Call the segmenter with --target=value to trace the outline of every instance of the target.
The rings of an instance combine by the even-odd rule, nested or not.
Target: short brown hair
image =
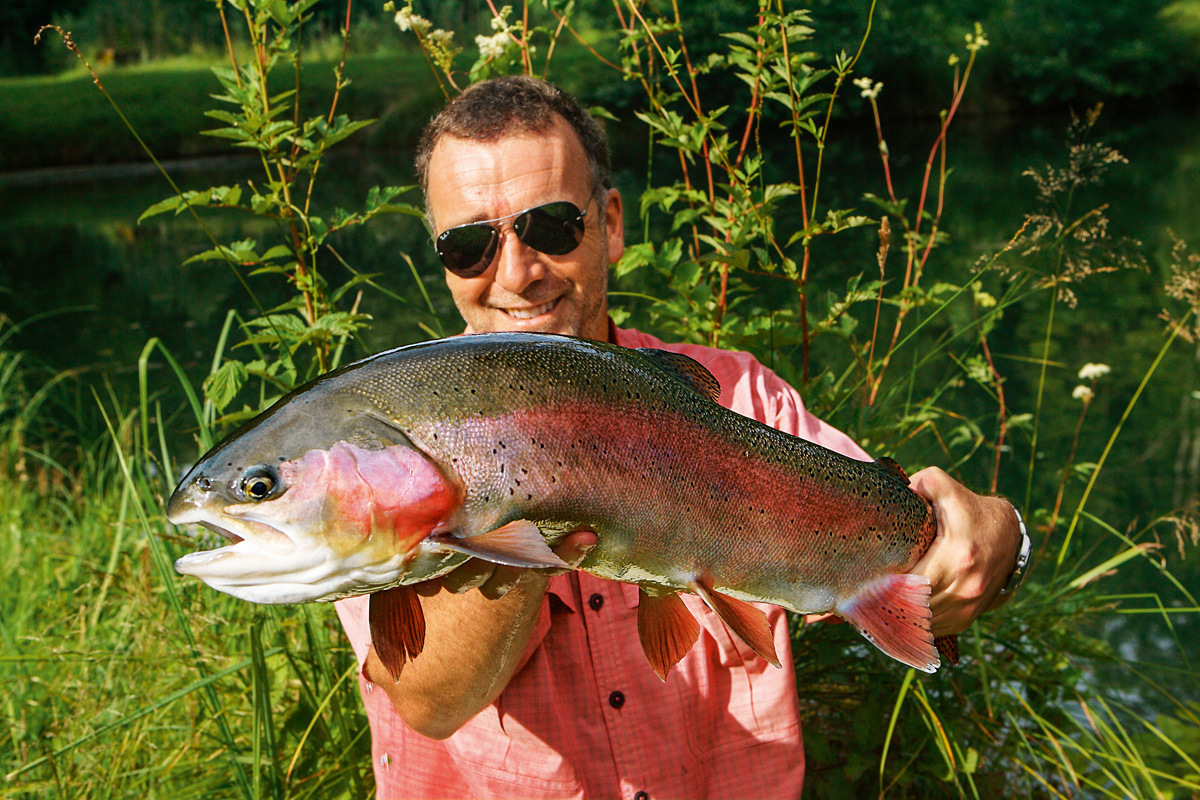
[[[555,114],[568,123],[578,136],[587,157],[593,185],[597,189],[611,189],[608,148],[603,130],[577,100],[558,87],[546,81],[523,76],[506,76],[474,84],[456,97],[431,120],[422,133],[416,159],[416,166],[422,192],[428,191],[428,166],[433,149],[443,136],[486,142],[493,142],[508,134],[523,132],[542,133],[554,126]]]

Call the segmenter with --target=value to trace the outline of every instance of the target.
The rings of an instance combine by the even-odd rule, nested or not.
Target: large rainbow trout
[[[182,557],[175,568],[235,597],[259,603],[324,601],[371,592],[370,616],[374,646],[393,675],[424,646],[424,621],[413,584],[444,574],[470,557],[532,568],[566,568],[550,549],[566,532],[595,530],[599,542],[578,567],[599,577],[641,586],[638,627],[650,665],[662,677],[694,644],[700,627],[676,593],[695,592],[756,652],[778,665],[765,615],[748,601],[766,601],[800,613],[835,612],[889,656],[930,673],[940,665],[930,627],[928,580],[909,573],[937,533],[932,510],[891,459],[858,462],[720,407],[718,382],[700,364],[683,355],[552,335],[499,333],[457,337],[395,349],[341,368],[293,392],[219,444],[187,473],[169,501],[168,518],[176,524],[199,523],[231,540],[231,545]]]

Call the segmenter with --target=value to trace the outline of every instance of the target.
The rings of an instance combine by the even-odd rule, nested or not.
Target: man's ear
[[[621,196],[618,190],[611,187],[607,192],[605,206],[605,216],[608,259],[610,263],[616,263],[622,256],[625,250],[623,220],[623,209]]]

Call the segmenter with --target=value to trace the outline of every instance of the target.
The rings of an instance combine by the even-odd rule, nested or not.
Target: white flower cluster
[[[510,40],[509,34],[503,30],[491,36],[476,35],[475,42],[480,52],[481,57],[488,60],[503,56]],[[498,21],[493,17],[493,23]]]
[[[407,31],[412,30],[420,36],[424,35],[430,30],[432,23],[428,20],[420,16],[413,13],[411,6],[407,6],[395,14],[394,21],[401,31]]]
[[[966,46],[968,51],[975,52],[990,44],[983,31],[982,25],[977,21],[974,27],[975,29],[973,34],[969,33],[965,35]]]
[[[1078,372],[1079,379],[1094,382],[1111,371],[1110,367],[1106,364],[1088,362]],[[1090,386],[1078,385],[1074,389],[1072,395],[1074,399],[1080,400],[1086,405],[1094,398],[1094,391]]]
[[[449,50],[452,44],[454,32],[438,28],[428,33],[428,38],[431,44]]]
[[[875,100],[878,96],[883,86],[883,82],[874,82],[868,77],[864,76],[853,80],[853,85],[861,89],[861,97],[871,100]]]

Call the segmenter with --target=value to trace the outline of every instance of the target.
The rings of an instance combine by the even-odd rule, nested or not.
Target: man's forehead
[[[582,201],[575,194],[587,191],[590,183],[586,157],[578,138],[565,122],[564,129],[551,129],[541,132],[521,131],[489,141],[443,136],[434,147],[430,157],[426,201],[440,227],[487,219],[524,208],[507,208],[511,204],[537,204],[559,200]]]

